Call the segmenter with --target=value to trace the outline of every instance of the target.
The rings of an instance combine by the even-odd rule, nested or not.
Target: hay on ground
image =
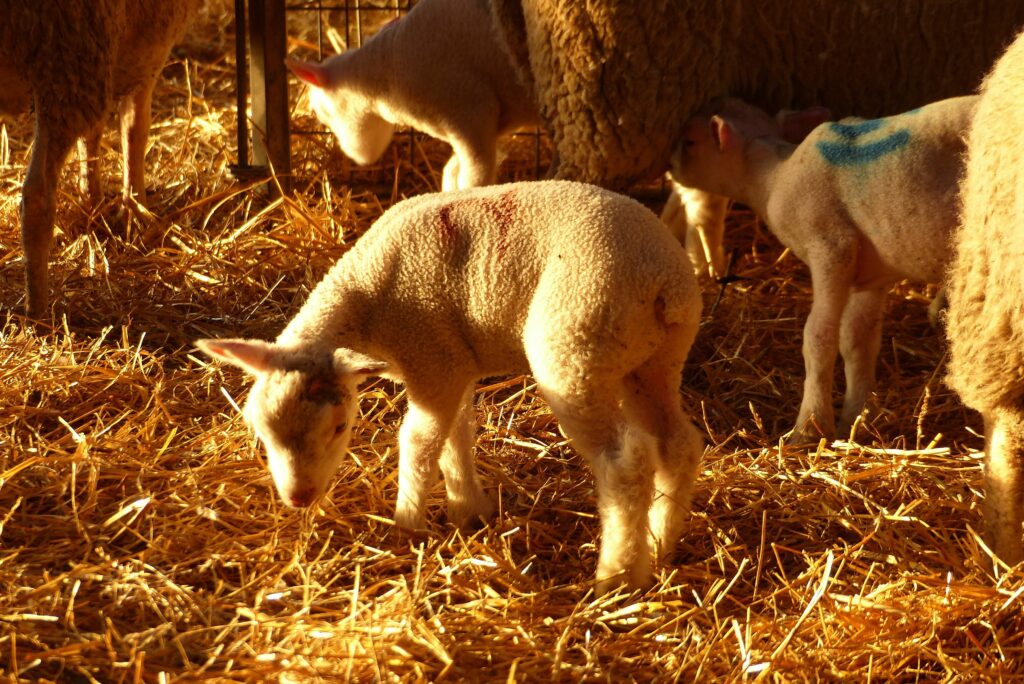
[[[728,244],[743,279],[722,293],[709,286],[703,327],[685,374],[684,399],[710,439],[689,526],[674,561],[651,592],[595,599],[591,590],[598,532],[591,476],[526,377],[500,378],[479,390],[478,459],[485,481],[501,502],[498,518],[474,535],[461,535],[445,524],[437,490],[429,538],[409,538],[389,521],[395,495],[396,430],[405,404],[401,388],[379,380],[367,386],[351,454],[325,500],[309,512],[287,509],[275,498],[260,449],[235,410],[248,384],[236,370],[211,365],[190,346],[194,338],[228,334],[270,338],[280,330],[324,272],[391,202],[435,188],[448,150],[424,137],[401,138],[377,171],[350,169],[329,137],[295,136],[297,192],[275,201],[232,180],[234,113],[229,2],[208,9],[158,85],[148,165],[152,218],[122,226],[114,193],[118,154],[106,148],[109,201],[90,211],[66,176],[61,189],[51,277],[62,319],[38,334],[9,312],[0,332],[0,669],[8,682],[341,681],[854,680],[991,681],[1024,677],[1024,580],[1020,569],[995,576],[982,539],[979,421],[943,385],[944,342],[925,320],[930,290],[902,285],[891,298],[874,407],[852,440],[800,451],[777,443],[796,413],[803,369],[798,339],[810,301],[807,271],[742,210],[731,214]],[[22,307],[18,205],[32,122],[20,118],[0,138],[0,301],[6,313]],[[523,139],[503,168],[505,179],[534,173],[532,141]]]

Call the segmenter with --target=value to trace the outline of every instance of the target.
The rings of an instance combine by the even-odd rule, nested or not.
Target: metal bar
[[[363,43],[362,20],[362,13],[359,0],[354,0],[355,4],[356,27],[357,37],[357,47],[361,47]]]
[[[249,27],[251,67],[252,117],[255,130],[252,141],[254,164],[264,166],[272,166],[285,193],[290,192],[291,182],[288,97],[287,92],[287,71],[284,64],[286,49],[285,20],[285,0],[249,0]]]
[[[235,0],[236,64],[236,98],[237,120],[237,165],[239,169],[246,169],[250,167],[249,150],[249,128],[247,115],[248,89],[249,82],[247,53],[246,48],[246,33],[245,0]]]
[[[322,0],[317,0],[317,49],[318,61],[322,62],[324,58],[323,47],[323,13]]]
[[[344,49],[349,50],[352,44],[351,29],[350,10],[348,0],[346,0],[344,7],[345,37],[345,42]]]

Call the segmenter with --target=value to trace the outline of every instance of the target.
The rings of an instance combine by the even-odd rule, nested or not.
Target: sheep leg
[[[648,587],[651,581],[650,559],[646,526],[653,495],[652,459],[647,448],[650,437],[627,422],[618,404],[622,393],[607,385],[603,388],[589,387],[579,382],[555,385],[543,382],[544,373],[537,379],[543,395],[548,401],[564,433],[571,439],[574,446],[587,460],[594,473],[602,535],[596,578],[596,591],[600,596],[624,582],[632,589]],[[568,392],[560,388],[572,387]]]
[[[985,466],[985,521],[988,538],[996,555],[1011,567],[1024,560],[1024,547],[1022,543],[1022,525],[1024,521],[1024,410],[1013,408],[1000,408],[984,413],[986,437]]]
[[[628,376],[625,407],[631,417],[656,439],[657,449],[654,461],[655,495],[648,517],[650,537],[658,563],[664,562],[674,549],[689,512],[693,486],[696,479],[703,450],[703,440],[682,409],[679,390],[682,367],[693,338],[693,330],[676,327],[680,334],[670,335],[659,351],[647,362]]]
[[[832,390],[834,369],[838,349],[840,322],[849,294],[849,285],[852,260],[843,258],[830,259],[810,258],[813,290],[813,300],[811,310],[804,327],[803,352],[806,373],[802,402],[792,437],[793,442],[817,441],[819,434],[830,440],[834,435],[834,412],[832,404]]]
[[[98,207],[102,200],[98,163],[100,144],[102,133],[102,125],[78,139],[77,144],[79,167],[79,185],[81,193],[86,197],[93,208]]]
[[[661,215],[662,220],[684,246],[698,276],[716,278],[724,276],[726,267],[723,244],[725,219],[730,203],[729,198],[686,187],[672,181],[672,192]]]
[[[36,129],[34,143],[22,191],[21,217],[21,237],[25,257],[26,289],[27,297],[26,306],[27,316],[38,319],[46,306],[48,295],[48,260],[53,237],[57,186],[61,169],[79,134],[63,125],[54,125],[40,118],[37,105]]]
[[[457,189],[462,189],[487,185],[495,183],[497,178],[497,150],[496,131],[489,134],[482,133],[470,139],[453,141],[454,154],[458,157],[457,168]]]
[[[146,201],[145,174],[145,155],[151,121],[151,103],[155,80],[155,75],[133,93],[123,98],[119,105],[121,144],[123,160],[123,172],[122,195],[126,203],[134,199],[144,206]]]
[[[840,332],[840,351],[843,359],[846,382],[845,396],[838,429],[841,435],[847,435],[866,403],[875,386],[876,366],[881,343],[882,317],[886,295],[884,288],[852,292],[843,313]]]
[[[474,464],[473,453],[475,442],[475,413],[473,401],[473,390],[470,386],[464,397],[440,458],[440,467],[443,474],[447,493],[449,521],[464,529],[481,520],[488,520],[496,510],[493,502],[484,490],[478,478]]]
[[[948,297],[947,288],[944,284],[939,289],[930,303],[927,310],[927,316],[931,327],[937,330],[942,329],[943,322],[941,317],[948,307]]]
[[[457,154],[453,153],[444,167],[442,178],[442,191],[448,191],[458,189],[459,167],[459,159]]]
[[[411,385],[407,385],[408,409],[399,432],[399,450],[398,495],[396,504],[395,521],[399,527],[409,530],[419,530],[425,527],[425,511],[426,499],[439,474],[439,458],[444,449],[460,406],[463,387],[458,387],[455,392],[435,387],[423,392]]]

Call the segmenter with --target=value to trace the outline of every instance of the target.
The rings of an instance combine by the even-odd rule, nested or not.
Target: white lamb
[[[319,64],[289,59],[289,68],[310,87],[310,102],[317,117],[333,131],[343,152],[360,165],[376,162],[390,142],[396,125],[406,125],[452,145],[454,152],[444,168],[442,189],[449,190],[495,183],[498,161],[497,140],[501,135],[540,121],[529,92],[519,83],[507,55],[498,42],[486,0],[422,0],[403,18],[387,25],[362,46],[336,55]]]
[[[367,375],[381,375],[405,382],[409,408],[400,431],[399,483],[395,522],[405,529],[423,528],[425,499],[441,468],[447,489],[449,519],[462,526],[494,511],[473,469],[473,386],[482,376],[530,370],[563,429],[594,470],[603,537],[597,573],[599,593],[623,581],[638,588],[650,581],[648,530],[660,559],[673,550],[686,515],[703,443],[681,408],[680,373],[699,324],[702,300],[684,250],[652,213],[635,201],[597,187],[566,181],[539,181],[420,196],[400,203],[385,213],[328,274],[274,343],[252,340],[201,340],[196,344],[207,353],[243,368],[256,377],[244,414],[267,448],[271,473],[281,497],[292,506],[308,506],[324,493],[347,448],[357,400],[357,381]]]
[[[803,398],[794,433],[795,439],[834,434],[832,379],[837,349],[844,359],[846,388],[839,429],[846,432],[862,410],[873,388],[885,297],[891,285],[902,279],[939,283],[951,251],[951,236],[957,222],[957,185],[963,170],[964,134],[970,122],[976,97],[947,99],[897,116],[872,120],[847,119],[818,126],[798,147],[778,137],[776,122],[763,111],[732,99],[721,101],[710,115],[697,116],[687,124],[683,142],[673,157],[673,176],[681,183],[742,201],[756,211],[781,241],[810,267],[815,299],[805,326],[803,349],[806,372]]]

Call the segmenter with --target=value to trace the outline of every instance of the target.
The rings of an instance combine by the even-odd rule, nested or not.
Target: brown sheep
[[[726,3],[703,0],[677,0],[659,3],[631,3],[606,0],[491,0],[498,28],[525,84],[537,95],[541,118],[550,126],[560,161],[557,176],[621,188],[636,180],[663,173],[687,118],[714,97],[732,94],[766,110],[823,104],[840,116],[855,114],[870,117],[895,113],[950,96],[970,93],[1024,21],[1024,3],[999,0],[878,0],[794,3],[777,0],[738,0]]]
[[[178,39],[201,0],[164,3],[157,0],[69,0],[58,5],[14,0],[0,0],[0,84],[0,114],[18,114],[35,105],[35,139],[22,190],[21,231],[25,262],[28,316],[38,318],[43,314],[48,298],[48,259],[53,236],[56,189],[61,169],[72,147],[80,139],[83,162],[83,185],[95,200],[100,188],[94,164],[100,136],[113,105],[119,102],[123,153],[124,199],[145,202],[144,158],[149,126],[152,90],[173,43]]]

